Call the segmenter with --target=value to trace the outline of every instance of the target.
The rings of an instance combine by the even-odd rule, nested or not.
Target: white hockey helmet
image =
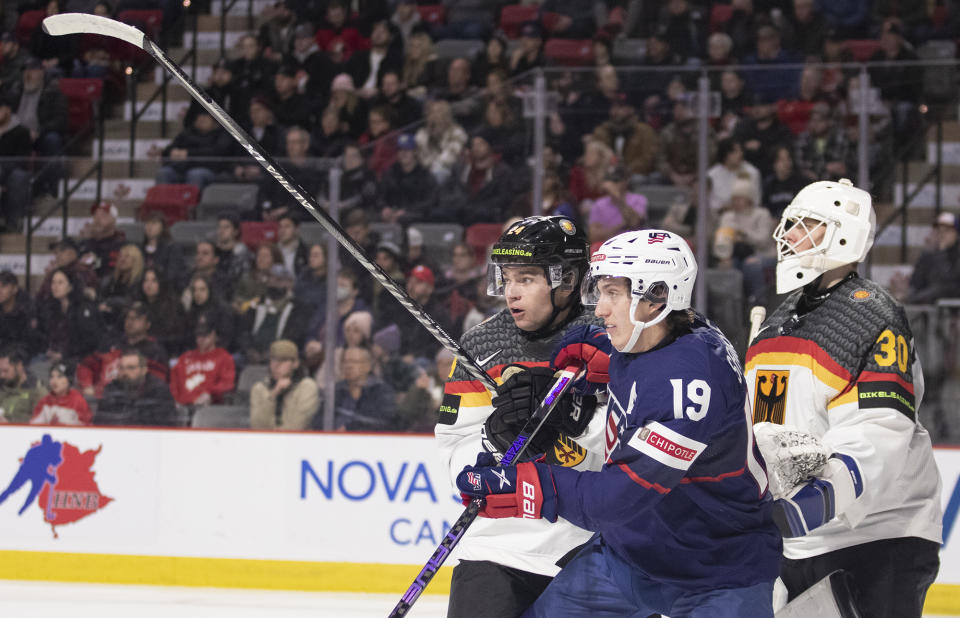
[[[863,262],[873,243],[877,223],[869,192],[854,187],[850,179],[836,181],[818,181],[804,187],[785,210],[773,236],[777,244],[778,260],[776,271],[777,293],[782,294],[792,291],[809,283],[825,272],[843,265]],[[804,235],[792,244],[784,237],[798,224]],[[794,247],[802,245],[807,239],[811,246],[797,252]],[[819,242],[815,240],[823,227],[822,237]]]
[[[697,271],[696,259],[684,238],[664,230],[649,229],[622,233],[608,240],[592,255],[588,273],[583,282],[581,294],[584,305],[596,305],[599,299],[598,282],[607,277],[622,277],[628,279],[632,299],[629,311],[630,320],[634,326],[630,339],[620,351],[625,352],[633,348],[644,328],[660,322],[672,311],[683,310],[690,308]],[[642,322],[635,319],[636,309],[641,299],[666,305],[665,309],[651,322]]]

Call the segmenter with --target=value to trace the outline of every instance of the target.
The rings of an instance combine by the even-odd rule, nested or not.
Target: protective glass
[[[594,306],[599,302],[601,295],[601,287],[609,293],[611,286],[601,286],[599,283],[610,280],[620,280],[627,283],[614,289],[621,289],[625,292],[629,290],[631,296],[636,296],[655,304],[661,304],[666,303],[669,292],[669,286],[663,281],[657,281],[645,286],[643,280],[639,279],[635,282],[628,277],[620,277],[612,275],[588,275],[584,280],[581,286],[581,298],[584,305]]]
[[[511,285],[520,287],[519,291],[522,295],[524,287],[534,285],[540,278],[524,273],[517,275],[508,272],[505,277],[504,269],[530,267],[530,264],[505,264],[489,263],[487,270],[487,295],[492,296],[504,296],[508,280]],[[563,264],[551,264],[544,267],[549,277],[549,283],[552,290],[558,287],[563,283]]]

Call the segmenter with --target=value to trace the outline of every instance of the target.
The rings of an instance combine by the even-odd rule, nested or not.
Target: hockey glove
[[[829,459],[820,477],[811,479],[782,498],[775,500],[773,508],[773,518],[782,535],[786,538],[800,537],[825,524],[847,509],[863,492],[863,482],[858,464],[853,458],[846,455],[834,454]]]
[[[508,450],[521,430],[537,409],[556,379],[554,371],[546,367],[530,367],[519,365],[510,365],[504,371],[505,381],[498,387],[497,396],[493,398],[492,403],[495,409],[488,417],[484,426],[484,436],[492,448],[487,448],[503,454]],[[567,395],[559,399],[544,424],[532,439],[526,452],[529,458],[548,452],[561,432],[570,437],[576,437],[583,433],[596,408],[596,399],[592,396],[580,397]]]
[[[774,499],[782,498],[789,494],[798,486],[811,477],[819,475],[829,456],[829,452],[814,435],[791,426],[764,422],[754,425],[753,429],[757,445],[765,461],[770,490]]]
[[[594,394],[605,391],[609,380],[609,368],[610,358],[613,348],[605,331],[598,326],[582,325],[570,329],[565,333],[553,354],[552,366],[560,369],[575,363],[586,368],[586,377],[573,385],[574,392],[581,395]]]
[[[557,519],[557,507],[556,492],[549,466],[531,462],[524,463],[509,467],[497,466],[494,457],[486,452],[479,454],[475,466],[466,466],[456,479],[456,484],[460,491],[465,506],[475,497],[485,497],[485,504],[479,515],[489,518],[519,517],[529,519],[545,519],[554,523]]]

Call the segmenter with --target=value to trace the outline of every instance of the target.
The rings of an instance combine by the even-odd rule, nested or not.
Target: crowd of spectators
[[[442,260],[424,250],[416,222],[500,225],[532,211],[532,147],[523,111],[530,80],[514,79],[535,68],[552,66],[546,43],[552,39],[583,40],[592,49],[589,71],[551,70],[546,77],[558,104],[547,121],[542,212],[572,217],[596,244],[626,229],[655,225],[688,233],[696,216],[698,132],[691,67],[706,67],[717,98],[707,143],[712,267],[740,269],[749,304],[772,302],[773,225],[795,192],[810,180],[848,177],[857,167],[857,124],[849,100],[860,76],[820,62],[852,60],[845,39],[876,39],[875,60],[915,60],[917,47],[931,39],[957,37],[956,11],[907,10],[902,3],[732,0],[722,21],[713,19],[717,4],[680,0],[546,0],[513,32],[498,30],[504,2],[445,0],[443,21],[428,24],[412,1],[280,0],[261,15],[258,29],[241,37],[233,54],[216,62],[206,89],[325,208],[329,192],[326,167],[341,166],[342,227],[455,338],[501,306],[485,293],[482,259],[472,245],[462,244]],[[0,273],[0,408],[6,421],[179,424],[198,406],[227,403],[249,404],[252,427],[294,429],[321,427],[325,390],[336,390],[335,428],[349,430],[416,430],[429,427],[451,357],[343,251],[336,283],[337,348],[325,350],[328,264],[325,246],[305,243],[297,229],[310,216],[194,101],[168,146],[151,153],[159,161],[156,183],[257,182],[256,208],[220,215],[215,236],[187,248],[172,242],[165,217],[151,214],[144,222],[144,241],[131,244],[117,227],[117,207],[107,202],[93,206],[88,227],[52,246],[56,256],[36,296],[29,299],[10,273]],[[35,31],[23,46],[8,14],[0,41],[0,152],[24,157],[56,153],[63,145],[63,99],[55,85],[58,77],[101,75],[118,68],[92,45]],[[868,77],[885,104],[871,110],[871,167],[878,171],[890,160],[896,139],[918,132],[922,73],[914,67],[871,66]],[[18,230],[30,201],[30,168],[4,159],[0,171],[6,227]],[[686,204],[654,213],[643,187],[669,184],[687,190]],[[239,238],[241,220],[276,221],[277,242],[246,246]],[[447,38],[483,40],[477,55],[440,59],[434,45]],[[614,56],[614,46],[622,39],[645,39],[645,52],[631,59]],[[63,8],[114,16],[121,6],[66,0]],[[248,392],[238,390],[238,377],[251,366],[264,366],[265,377]],[[400,224],[402,239],[378,239],[370,223]],[[21,2],[18,10],[61,11],[57,0],[41,5]],[[39,359],[49,363],[50,376],[31,376],[28,367]],[[326,384],[326,368],[332,362],[336,383]],[[139,8],[164,8],[153,0],[140,0]],[[806,109],[795,120],[784,109]]]

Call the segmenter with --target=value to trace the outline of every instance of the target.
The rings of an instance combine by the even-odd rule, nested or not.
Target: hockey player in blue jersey
[[[647,230],[623,233],[605,242],[593,256],[583,291],[584,303],[596,304],[595,314],[604,321],[606,335],[596,326],[571,330],[560,343],[553,364],[559,368],[579,359],[587,365],[587,381],[603,370],[591,371],[610,352],[605,463],[601,471],[579,471],[532,461],[504,469],[482,457],[458,476],[457,485],[466,496],[486,496],[483,516],[562,519],[597,533],[553,581],[524,616],[644,616],[658,612],[675,618],[694,617],[772,616],[772,592],[780,561],[781,537],[772,519],[766,476],[753,441],[745,383],[735,352],[722,334],[689,308],[697,270],[693,254],[683,239],[667,231]]]

